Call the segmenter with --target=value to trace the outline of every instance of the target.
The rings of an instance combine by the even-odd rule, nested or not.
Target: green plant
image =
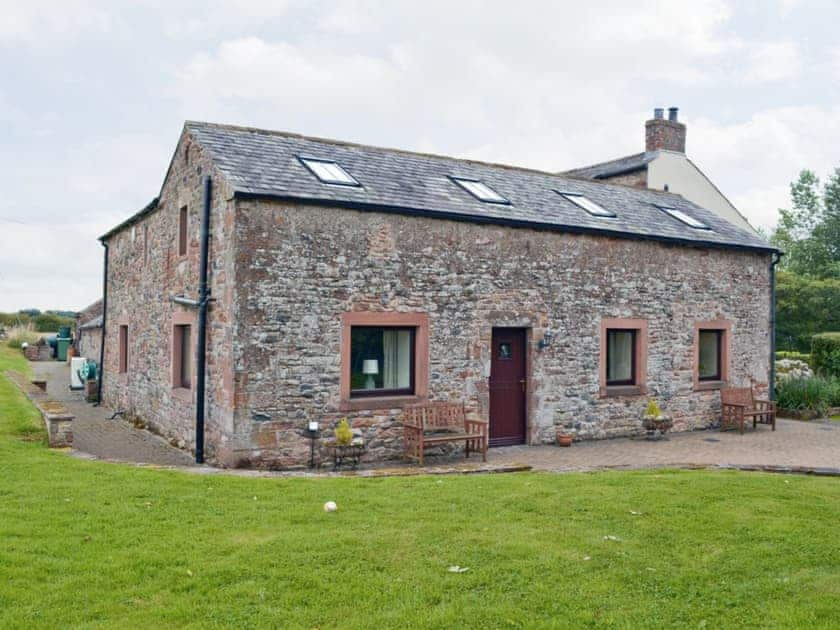
[[[22,326],[16,326],[6,330],[7,337],[5,341],[7,346],[11,348],[17,349],[21,348],[24,342],[31,345],[37,342],[41,336],[32,330],[31,325],[26,325]]]
[[[654,418],[658,418],[662,415],[662,411],[656,399],[651,398],[648,402],[645,414],[646,416]]]
[[[820,375],[832,377],[840,377],[840,332],[826,332],[812,336],[811,345],[812,367]]]
[[[829,379],[817,376],[808,378],[792,378],[779,381],[776,386],[776,401],[779,408],[796,411],[812,411],[820,415],[825,415],[828,408],[840,402],[840,379]]]
[[[336,442],[340,445],[348,445],[352,443],[353,435],[347,418],[343,418],[339,423],[335,430]]]
[[[73,318],[64,317],[56,314],[49,313],[46,313],[35,316],[32,320],[36,330],[40,332],[57,332],[61,326],[73,326],[75,321]]]
[[[804,353],[796,351],[788,351],[782,350],[776,352],[776,360],[790,359],[793,360],[802,361],[806,363],[810,366],[811,364],[811,355],[808,353]]]

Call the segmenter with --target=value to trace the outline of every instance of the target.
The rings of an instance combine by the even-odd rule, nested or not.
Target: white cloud
[[[799,106],[769,109],[757,112],[748,119],[730,124],[722,124],[707,118],[692,120],[689,125],[690,154],[697,163],[724,192],[735,191],[732,201],[754,224],[769,227],[775,224],[777,208],[789,206],[788,187],[802,169],[810,169],[824,175],[837,166],[839,157],[836,147],[840,146],[840,107]]]
[[[746,80],[758,82],[774,82],[795,79],[802,71],[802,58],[798,45],[791,41],[783,41],[757,44],[748,47],[748,53],[747,64],[743,75]]]

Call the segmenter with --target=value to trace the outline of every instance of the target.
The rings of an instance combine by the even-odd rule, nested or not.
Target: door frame
[[[488,446],[490,446],[490,430],[492,398],[489,382],[492,375],[492,367],[494,355],[493,339],[495,330],[515,330],[521,332],[523,341],[523,371],[525,382],[525,389],[522,404],[523,428],[523,439],[520,445],[529,445],[531,438],[530,414],[532,382],[532,363],[531,348],[532,330],[530,326],[518,325],[492,325],[490,331],[490,371],[488,375],[488,405],[487,410],[488,432]]]

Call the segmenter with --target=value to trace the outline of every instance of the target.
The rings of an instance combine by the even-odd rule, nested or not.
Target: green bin
[[[66,361],[67,359],[68,349],[71,344],[72,340],[71,338],[57,338],[57,344],[56,357],[58,361]]]

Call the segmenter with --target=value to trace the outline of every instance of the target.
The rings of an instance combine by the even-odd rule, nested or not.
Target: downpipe
[[[102,391],[104,376],[104,358],[106,338],[107,307],[108,301],[108,277],[109,255],[109,247],[107,242],[101,241],[104,248],[103,281],[103,304],[101,334],[100,353],[98,371],[99,369],[97,388],[97,398],[96,407],[102,403]]]
[[[770,331],[770,366],[769,377],[768,398],[771,402],[775,400],[775,384],[776,370],[775,365],[776,343],[776,266],[780,261],[783,254],[780,252],[774,252],[771,256],[771,260],[769,268],[770,294],[770,311],[769,315]]]
[[[196,352],[196,406],[195,429],[195,460],[197,464],[204,464],[205,428],[206,350],[206,330],[208,305],[210,298],[210,291],[208,285],[209,231],[212,185],[210,175],[204,177],[203,207],[200,237],[200,255],[199,280]]]

